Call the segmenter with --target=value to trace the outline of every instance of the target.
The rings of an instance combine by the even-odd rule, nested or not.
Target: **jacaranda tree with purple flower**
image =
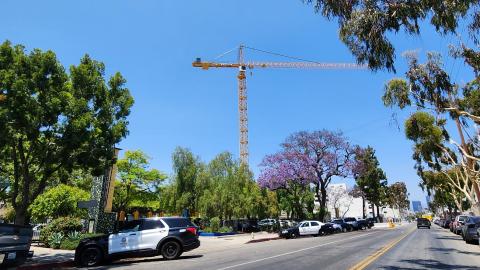
[[[289,136],[282,145],[282,150],[275,154],[266,156],[261,164],[262,168],[258,182],[262,187],[266,187],[273,190],[280,189],[288,189],[292,183],[303,185],[313,184],[320,203],[319,219],[323,221],[326,213],[326,209],[327,195],[326,190],[333,177],[347,177],[352,176],[352,171],[355,166],[355,148],[348,141],[341,132],[333,132],[324,130],[310,132],[304,131],[295,133]]]

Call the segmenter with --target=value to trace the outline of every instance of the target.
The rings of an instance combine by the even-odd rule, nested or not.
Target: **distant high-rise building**
[[[422,212],[423,210],[422,204],[421,201],[412,201],[412,207],[414,212]]]

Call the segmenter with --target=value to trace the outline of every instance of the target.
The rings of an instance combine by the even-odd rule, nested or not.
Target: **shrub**
[[[215,217],[210,220],[210,229],[214,232],[218,232],[220,227],[220,218],[216,217]]]
[[[40,233],[40,241],[46,245],[47,247],[51,245],[49,240],[51,236],[55,233],[60,233],[64,236],[75,231],[81,231],[83,226],[79,218],[65,217],[61,217],[54,220],[45,227]]]
[[[219,232],[224,233],[231,232],[233,231],[232,228],[225,226],[221,227],[219,230]]]
[[[55,232],[57,233],[52,233],[48,238],[48,245],[53,248],[56,249],[60,248],[61,243],[64,238],[63,234],[59,232]]]
[[[70,240],[80,240],[82,236],[82,234],[78,231],[73,231],[69,233],[68,234],[67,238]]]
[[[30,206],[29,209],[33,221],[42,221],[47,218],[55,218],[63,216],[71,216],[82,217],[87,213],[86,209],[81,209],[77,208],[77,202],[86,200],[90,197],[89,193],[79,188],[62,184],[49,189],[45,192],[37,197]]]
[[[80,241],[81,240],[77,239],[64,238],[61,243],[60,245],[60,249],[69,250],[75,250],[78,245]]]

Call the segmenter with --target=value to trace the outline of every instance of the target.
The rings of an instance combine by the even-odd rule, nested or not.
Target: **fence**
[[[39,242],[40,240],[40,231],[37,230],[33,231],[32,243],[33,242]]]

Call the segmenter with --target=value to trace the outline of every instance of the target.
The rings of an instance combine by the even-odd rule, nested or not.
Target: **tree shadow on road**
[[[443,236],[439,237],[435,237],[435,239],[450,240],[458,240],[463,241],[463,239],[459,236]]]
[[[465,265],[441,263],[440,261],[434,260],[412,259],[410,260],[402,260],[398,263],[407,265],[403,266],[384,266],[375,269],[394,270],[400,270],[421,269],[445,269],[466,270],[470,270],[479,269],[478,267],[474,267]]]
[[[433,247],[429,249],[433,251],[443,252],[445,254],[457,253],[469,255],[475,255],[479,256],[480,254],[480,252],[478,252],[464,251],[452,248],[441,248]]]

